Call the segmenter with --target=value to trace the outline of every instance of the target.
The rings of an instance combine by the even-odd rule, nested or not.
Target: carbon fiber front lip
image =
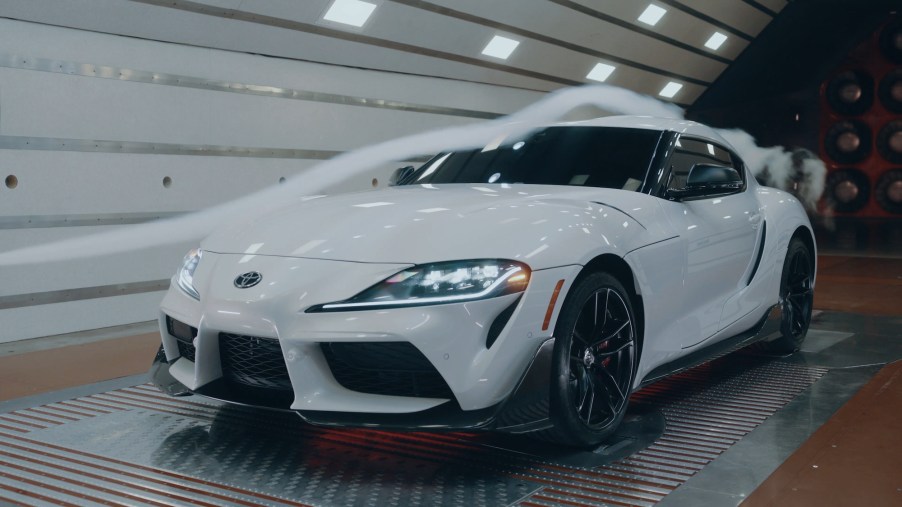
[[[151,382],[163,392],[172,396],[182,396],[195,394],[233,404],[296,413],[308,423],[320,426],[339,427],[363,427],[406,430],[471,430],[480,429],[522,433],[544,429],[550,425],[548,415],[548,384],[550,380],[551,353],[555,338],[549,338],[539,348],[513,393],[503,402],[479,410],[463,410],[455,400],[450,400],[440,405],[420,412],[399,414],[321,411],[294,411],[283,407],[266,404],[264,400],[243,395],[231,389],[220,379],[192,391],[171,376],[162,346],[158,352],[150,371]]]

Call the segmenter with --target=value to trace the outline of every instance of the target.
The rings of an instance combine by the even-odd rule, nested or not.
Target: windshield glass
[[[549,127],[513,144],[489,145],[482,149],[441,154],[428,162],[402,181],[408,185],[447,183],[512,183],[589,186],[636,191],[642,186],[662,132],[652,130],[604,127]]]

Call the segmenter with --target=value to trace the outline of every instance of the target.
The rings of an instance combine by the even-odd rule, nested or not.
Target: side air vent
[[[495,318],[490,327],[487,335],[486,344],[486,349],[491,348],[494,343],[510,319],[522,297],[522,296],[516,298],[514,302],[506,308]]]
[[[760,264],[765,246],[766,236],[766,221],[763,221],[761,228],[761,238],[759,243],[759,247],[754,265],[749,277],[747,281],[747,287],[754,278],[760,265]]]
[[[167,330],[170,335],[176,338],[180,357],[184,357],[193,363],[195,360],[195,347],[193,342],[197,335],[198,331],[196,328],[167,316],[166,319]]]

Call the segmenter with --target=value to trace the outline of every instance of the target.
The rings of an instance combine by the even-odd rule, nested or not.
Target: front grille
[[[197,334],[197,329],[168,316],[166,318],[167,330],[169,334],[176,338],[179,355],[187,359],[192,362],[195,362],[195,348],[193,341]]]
[[[220,333],[220,346],[221,364],[224,378],[230,382],[252,387],[291,392],[292,387],[280,345],[277,339]]]
[[[195,354],[196,350],[193,344],[184,342],[179,339],[177,341],[177,345],[180,357],[182,357],[192,362],[195,362]]]
[[[412,344],[405,342],[366,342],[344,343],[321,343],[321,347],[333,375],[338,383],[347,389],[368,394],[453,399],[454,395],[440,374],[423,354]]]

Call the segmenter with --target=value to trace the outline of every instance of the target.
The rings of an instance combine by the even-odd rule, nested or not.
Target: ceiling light
[[[377,6],[376,4],[359,0],[334,0],[331,6],[325,14],[323,18],[324,20],[360,27],[364,25]]]
[[[667,11],[666,9],[659,7],[651,3],[639,17],[638,20],[642,22],[653,26],[657,24]]]
[[[604,82],[612,73],[615,69],[615,67],[607,64],[601,63],[597,63],[585,78],[600,82]]]
[[[669,82],[658,94],[663,97],[670,98],[674,97],[679,90],[683,87],[683,85],[675,82]]]
[[[507,59],[513,52],[519,44],[520,42],[503,36],[495,35],[482,51],[482,54],[502,59]]]
[[[708,40],[705,44],[705,46],[713,50],[719,49],[723,43],[727,40],[727,36],[719,32],[715,32]]]

